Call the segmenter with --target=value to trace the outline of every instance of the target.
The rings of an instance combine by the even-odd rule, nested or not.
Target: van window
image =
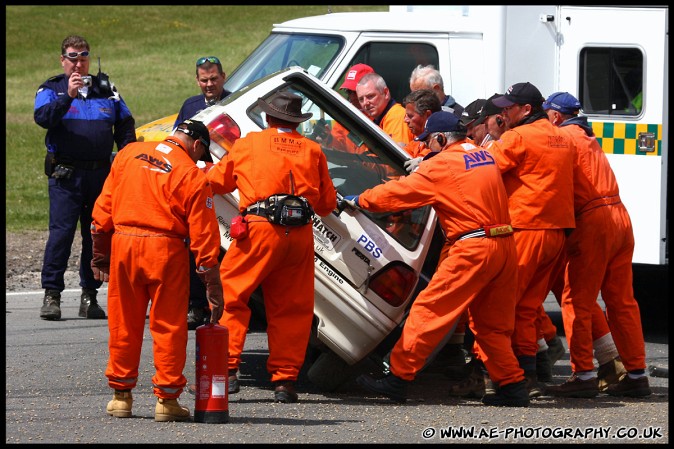
[[[325,70],[333,61],[344,45],[344,39],[339,36],[329,35],[305,34],[271,33],[246,59],[227,79],[224,88],[233,92],[265,76],[291,66],[300,66],[319,79],[323,76]]]
[[[637,116],[641,114],[643,107],[642,101],[644,65],[644,57],[642,51],[636,48],[608,48],[593,47],[582,49],[580,53],[579,70],[579,95],[584,114],[591,114],[629,116]]]
[[[363,63],[369,65],[385,80],[393,98],[400,103],[406,95],[410,93],[409,84],[409,78],[414,68],[418,65],[432,65],[436,68],[440,67],[437,49],[431,44],[424,43],[370,42],[361,48],[348,66],[346,70],[357,63]],[[343,82],[346,71],[340,79],[339,83],[335,86],[336,90]]]

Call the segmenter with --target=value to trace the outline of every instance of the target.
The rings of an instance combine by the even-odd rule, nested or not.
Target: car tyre
[[[333,392],[348,380],[353,372],[350,365],[331,350],[326,350],[316,359],[307,372],[307,376],[311,382],[324,392]]]

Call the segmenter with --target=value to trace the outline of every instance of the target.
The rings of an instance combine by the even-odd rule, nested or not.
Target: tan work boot
[[[133,399],[131,391],[125,391],[115,390],[112,400],[107,403],[106,410],[107,414],[119,418],[128,418],[132,416],[132,409]]]
[[[605,392],[610,384],[617,384],[627,373],[622,362],[617,358],[616,358],[608,362],[599,366],[598,371],[598,386],[600,392]]]
[[[449,390],[449,396],[481,398],[485,395],[486,389],[486,383],[485,381],[489,379],[483,372],[481,368],[481,363],[476,360],[472,360],[468,365],[469,372],[468,376],[461,381],[451,384]],[[493,385],[490,381],[490,386],[493,391]]]
[[[155,421],[158,422],[181,421],[186,421],[190,419],[190,412],[188,408],[180,405],[177,399],[168,399],[158,398],[155,410]]]

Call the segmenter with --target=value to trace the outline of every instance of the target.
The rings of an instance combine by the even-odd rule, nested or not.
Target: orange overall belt
[[[466,232],[458,236],[454,241],[462,240],[470,238],[483,237],[503,237],[508,236],[513,234],[513,229],[511,225],[507,224],[499,224],[495,225],[487,225],[482,228],[477,229]]]

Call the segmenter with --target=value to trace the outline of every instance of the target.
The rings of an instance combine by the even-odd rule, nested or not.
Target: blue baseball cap
[[[542,105],[544,110],[553,109],[563,114],[576,115],[581,108],[581,102],[568,92],[557,92],[550,95]]]
[[[423,132],[414,139],[417,141],[425,141],[431,133],[442,132],[452,132],[461,130],[466,128],[461,123],[459,118],[454,114],[452,112],[441,110],[430,115],[426,122]]]

